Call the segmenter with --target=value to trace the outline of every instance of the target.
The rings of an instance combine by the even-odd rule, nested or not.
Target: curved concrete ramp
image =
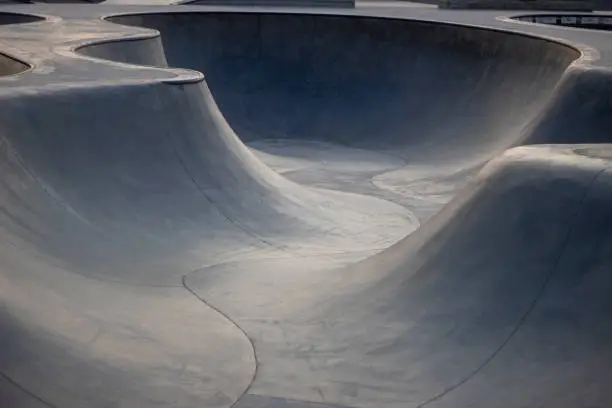
[[[606,144],[578,144],[609,141],[610,100],[595,89],[609,89],[608,50],[593,44],[573,45],[533,36],[459,25],[357,16],[327,16],[232,12],[132,14],[98,19],[109,10],[57,8],[58,18],[24,26],[0,27],[0,36],[17,58],[34,62],[31,71],[0,80],[0,319],[0,407],[238,407],[242,408],[531,407],[606,407],[612,405],[609,290],[611,151]]]

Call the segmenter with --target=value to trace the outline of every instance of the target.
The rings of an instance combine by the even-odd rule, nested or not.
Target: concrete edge
[[[601,59],[601,53],[596,49],[585,44],[570,41],[557,37],[540,34],[535,34],[520,32],[520,34],[561,44],[574,49],[582,55],[571,64],[591,65]],[[497,20],[506,23],[521,25],[530,25],[537,24],[516,20],[515,17],[500,16],[495,18]],[[514,31],[509,29],[510,33]]]
[[[173,73],[177,78],[161,78],[160,81],[164,83],[173,84],[198,83],[204,80],[204,74],[198,71],[183,68],[161,67],[149,65],[139,65],[88,56],[78,51],[98,45],[117,43],[128,41],[136,41],[152,39],[160,37],[161,33],[157,30],[140,27],[127,26],[106,20],[106,15],[97,19],[97,20],[103,23],[126,28],[123,33],[117,33],[118,37],[95,39],[78,41],[74,44],[69,44],[58,46],[53,50],[58,54],[67,57],[98,63],[110,64],[118,67],[127,68],[148,68]]]

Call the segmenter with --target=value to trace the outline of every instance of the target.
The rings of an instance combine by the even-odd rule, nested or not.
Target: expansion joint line
[[[60,408],[55,405],[47,401],[30,391],[14,380],[6,374],[0,371],[0,377],[10,384],[29,396],[47,407],[52,408]]]
[[[185,290],[186,290],[203,304],[216,312],[238,329],[247,340],[250,346],[255,365],[252,377],[246,387],[231,405],[229,408],[235,407],[243,398],[251,388],[257,376],[259,367],[259,363],[254,342],[249,336],[245,329],[244,329],[233,319],[229,315],[218,308],[211,304],[188,285],[186,280],[192,275],[200,270],[195,270],[182,276],[182,284]]]

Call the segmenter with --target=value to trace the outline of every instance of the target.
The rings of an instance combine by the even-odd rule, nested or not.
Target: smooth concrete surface
[[[609,303],[612,187],[610,134],[612,127],[612,44],[608,33],[518,22],[511,13],[450,11],[388,3],[342,10],[322,9],[111,5],[46,5],[2,6],[0,51],[29,69],[0,76],[0,407],[55,407],[422,408],[611,407],[612,311]]]

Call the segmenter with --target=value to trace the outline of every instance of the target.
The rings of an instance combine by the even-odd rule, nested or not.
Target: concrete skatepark
[[[514,19],[538,12],[445,10],[405,3],[373,2],[350,8],[259,8],[194,5],[49,4],[3,5],[0,11],[0,407],[53,407],[422,408],[606,408],[612,406],[612,257],[612,147],[612,33]]]

